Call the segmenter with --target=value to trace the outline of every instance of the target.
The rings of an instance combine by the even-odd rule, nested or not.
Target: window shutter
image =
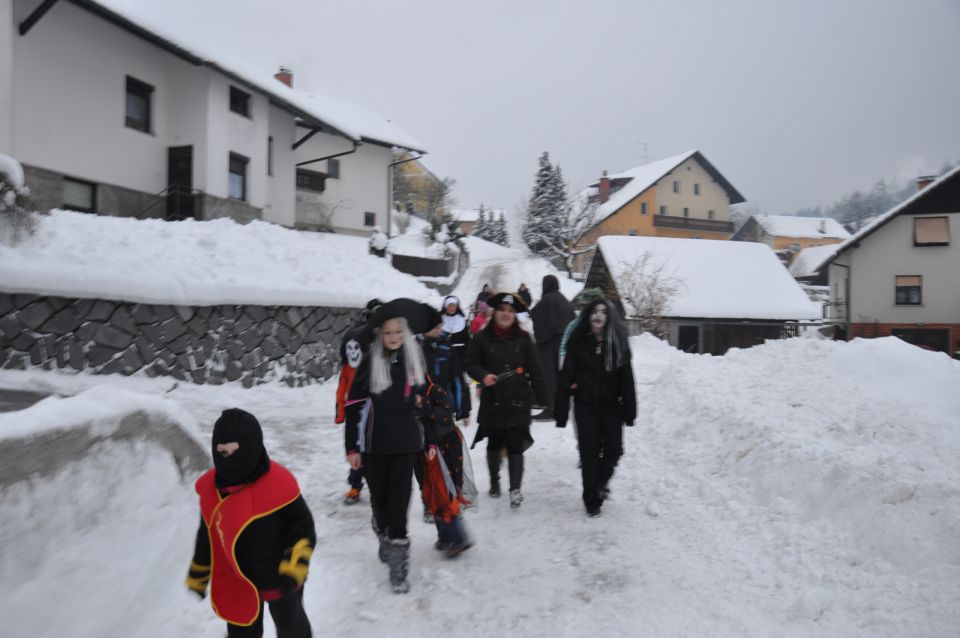
[[[920,287],[922,278],[919,276],[896,276],[896,287]]]
[[[915,231],[915,244],[949,244],[950,238],[948,218],[944,217],[919,217],[914,219]]]

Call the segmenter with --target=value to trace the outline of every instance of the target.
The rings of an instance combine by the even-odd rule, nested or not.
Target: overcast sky
[[[366,106],[387,117],[427,147],[426,163],[436,174],[457,179],[456,197],[461,208],[484,204],[512,211],[530,192],[539,154],[546,149],[563,170],[572,194],[606,170],[614,172],[698,148],[752,204],[768,214],[791,213],[800,207],[831,203],[855,189],[869,189],[879,177],[909,179],[960,159],[960,0],[450,0],[166,0],[152,5],[228,40],[240,60],[271,69],[283,63],[294,70],[296,86]],[[114,0],[118,5],[148,0]]]

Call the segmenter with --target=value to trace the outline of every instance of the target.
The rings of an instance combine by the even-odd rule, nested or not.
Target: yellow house
[[[851,236],[836,220],[830,218],[766,215],[753,215],[730,239],[734,241],[746,241],[764,243],[771,247],[788,266],[796,255],[808,248],[841,243]]]
[[[394,160],[393,191],[394,205],[396,209],[422,216],[426,214],[431,205],[431,200],[440,186],[442,181],[417,158],[408,152],[396,153]]]
[[[727,240],[733,231],[733,224],[730,220],[730,206],[746,200],[717,169],[697,150],[693,150],[612,175],[605,175],[578,195],[578,206],[588,207],[592,216],[587,228],[574,243],[575,250],[584,252],[575,255],[573,270],[582,274],[591,262],[597,241],[601,236],[616,235]]]

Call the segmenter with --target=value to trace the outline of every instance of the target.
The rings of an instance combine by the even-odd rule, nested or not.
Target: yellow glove
[[[302,586],[307,576],[309,568],[309,561],[313,552],[313,548],[307,538],[303,538],[295,543],[293,547],[286,550],[284,556],[279,565],[278,571],[280,575],[286,576],[295,581],[297,587]]]
[[[205,598],[207,587],[209,583],[211,566],[207,565],[200,565],[191,561],[189,572],[185,583],[188,588],[195,593],[202,599]]]

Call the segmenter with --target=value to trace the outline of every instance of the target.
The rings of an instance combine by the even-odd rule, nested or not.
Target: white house
[[[205,40],[178,31],[176,23],[156,17],[153,3],[115,3],[110,0],[0,0],[0,151],[22,161],[37,205],[141,217],[262,219],[287,226],[310,227],[315,209],[340,204],[330,226],[350,232],[364,232],[367,212],[384,217],[389,209],[391,148],[397,147],[422,152],[422,147],[383,118],[357,107],[335,103],[292,87],[292,74],[284,69],[275,76],[240,67]],[[298,176],[296,164],[348,151],[348,155],[303,165],[321,176]],[[298,182],[312,188],[306,196],[299,196]],[[331,177],[331,165],[341,171]]]
[[[954,243],[952,231],[960,227],[960,166],[918,191],[914,196],[893,208],[843,243],[819,268],[828,272],[830,290],[829,319],[846,338],[887,336],[893,335],[925,348],[955,354],[960,352],[960,246]]]
[[[586,277],[585,288],[599,288],[621,307],[628,322],[634,319],[650,320],[637,305],[650,296],[671,289],[661,310],[666,336],[671,344],[686,351],[722,354],[732,347],[747,347],[761,343],[765,340],[797,335],[800,323],[821,319],[821,308],[811,301],[768,246],[757,243],[632,236],[605,236],[598,239],[596,251]],[[648,285],[654,279],[659,280],[659,285]]]

